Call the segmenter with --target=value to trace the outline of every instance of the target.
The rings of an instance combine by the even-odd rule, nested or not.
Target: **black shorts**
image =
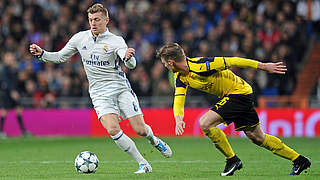
[[[13,109],[17,107],[18,106],[20,106],[19,102],[18,102],[12,98],[11,98],[10,94],[3,94],[1,95],[0,96],[0,108],[7,109]]]
[[[232,94],[222,98],[219,102],[217,102],[211,110],[217,113],[222,117],[223,121],[229,125],[233,122],[235,125],[235,130],[238,131],[242,131],[247,129],[251,127],[257,126],[260,122],[257,113],[254,108],[254,98],[252,94],[247,95],[237,94]]]

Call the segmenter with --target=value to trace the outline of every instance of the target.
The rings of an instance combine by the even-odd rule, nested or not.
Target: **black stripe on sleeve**
[[[185,94],[177,94],[174,96],[185,96]]]
[[[224,57],[223,57],[225,68],[226,70],[227,68],[226,61]]]
[[[191,60],[193,59],[189,59],[187,60],[193,63],[199,64],[202,63],[206,63],[207,61],[212,62],[214,61],[214,57],[206,57],[202,58],[197,61]]]

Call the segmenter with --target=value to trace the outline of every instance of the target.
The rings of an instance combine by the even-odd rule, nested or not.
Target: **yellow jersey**
[[[211,58],[202,57],[188,58],[187,56],[186,60],[189,71],[188,75],[183,75],[178,72],[174,74],[175,78],[175,86],[174,109],[174,116],[179,115],[183,117],[184,113],[184,106],[187,89],[189,87],[208,93],[216,95],[220,98],[232,94],[250,94],[253,92],[251,86],[245,81],[240,77],[234,74],[229,68],[235,66],[243,68],[258,68],[258,61],[243,58],[235,57],[209,57]]]

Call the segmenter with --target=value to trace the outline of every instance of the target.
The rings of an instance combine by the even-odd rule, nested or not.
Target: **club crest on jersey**
[[[108,51],[108,46],[106,45],[104,45],[103,50],[104,53],[107,53]]]

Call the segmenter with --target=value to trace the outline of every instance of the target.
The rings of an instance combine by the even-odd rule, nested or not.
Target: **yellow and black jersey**
[[[184,106],[186,93],[189,86],[195,89],[200,90],[204,92],[216,95],[221,98],[221,97],[232,94],[244,94],[244,95],[252,93],[252,87],[240,77],[234,74],[229,68],[235,66],[245,68],[257,68],[259,62],[252,60],[243,58],[233,57],[212,57],[208,58],[204,57],[188,58],[187,56],[187,65],[189,69],[188,75],[183,75],[179,72],[175,73],[175,88],[174,111],[174,115],[184,115]]]

